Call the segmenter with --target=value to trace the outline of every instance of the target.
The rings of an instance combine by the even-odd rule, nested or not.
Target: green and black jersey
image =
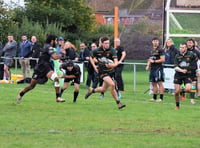
[[[98,64],[99,73],[106,73],[110,72],[109,73],[114,71],[114,68],[110,68],[106,67],[106,64],[110,63],[107,61],[111,60],[114,61],[114,59],[117,59],[117,54],[115,49],[111,47],[110,48],[105,50],[101,47],[98,48],[94,50],[93,49],[92,56],[93,57],[95,57],[98,61],[97,65]]]
[[[191,73],[192,63],[196,61],[197,60],[197,56],[191,51],[187,51],[185,54],[181,54],[180,51],[175,57],[175,59],[174,64],[176,68],[177,66],[181,68],[182,69],[187,69],[187,72],[188,74]],[[179,73],[181,72],[176,72]]]
[[[165,56],[164,50],[159,47],[157,49],[153,49],[151,52],[150,59],[154,60],[158,60],[163,56]],[[151,63],[151,70],[157,69],[158,68],[163,67],[162,64],[164,63]]]

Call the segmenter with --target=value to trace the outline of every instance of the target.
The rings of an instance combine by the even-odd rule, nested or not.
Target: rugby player
[[[191,78],[193,74],[192,75],[192,71],[191,66],[193,62],[197,60],[197,56],[191,51],[187,50],[187,44],[185,43],[181,43],[180,46],[180,51],[175,57],[175,73],[174,78],[175,96],[176,105],[175,110],[181,109],[180,108],[180,93],[183,94],[183,92],[181,92],[181,84],[184,83],[185,87],[184,92],[190,92],[191,90],[191,86],[192,80]]]
[[[60,65],[60,69],[65,71],[63,75],[61,76],[60,77],[60,78],[64,78],[64,84],[62,88],[61,87],[60,97],[61,97],[65,89],[67,89],[70,81],[73,81],[74,83],[74,95],[73,102],[75,103],[77,99],[79,93],[80,79],[81,75],[81,71],[79,65],[73,63],[73,61],[69,60],[65,62]]]
[[[118,64],[117,56],[116,52],[114,48],[110,47],[110,41],[108,37],[102,37],[101,40],[102,44],[103,45],[96,49],[95,48],[92,52],[92,56],[90,58],[91,63],[95,70],[98,74],[99,78],[103,80],[103,85],[97,88],[89,88],[87,94],[85,95],[85,99],[87,99],[92,93],[99,92],[105,92],[110,86],[110,91],[112,95],[115,100],[119,110],[125,107],[127,105],[122,104],[119,99],[115,88],[114,73],[114,68],[119,65]],[[97,64],[99,65],[95,65],[95,61],[97,60],[98,61]]]
[[[31,81],[31,83],[21,91],[18,93],[18,97],[17,98],[16,103],[20,103],[24,94],[33,89],[36,85],[38,81],[38,79],[43,78],[48,78],[55,82],[55,83],[56,99],[57,102],[64,102],[66,101],[61,98],[60,99],[60,95],[59,88],[60,88],[58,76],[57,75],[53,70],[51,63],[51,58],[55,60],[60,58],[63,57],[63,54],[59,54],[57,55],[53,48],[54,48],[56,44],[56,39],[58,38],[54,35],[49,35],[46,40],[46,45],[45,43],[43,51],[35,68],[34,71]]]

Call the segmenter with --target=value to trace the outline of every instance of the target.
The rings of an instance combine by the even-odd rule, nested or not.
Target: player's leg
[[[149,100],[152,101],[156,101],[157,99],[158,87],[158,83],[156,82],[152,82],[153,92],[153,98]]]
[[[53,71],[49,71],[46,76],[46,77],[51,79],[51,80],[55,82],[54,85],[55,90],[56,94],[56,101],[59,102],[65,102],[65,100],[60,98],[60,87],[59,80],[57,74]]]
[[[174,94],[176,105],[175,110],[176,108],[176,110],[180,108],[180,84],[174,84],[175,91]]]
[[[164,86],[162,81],[158,82],[160,96],[160,99],[156,101],[158,102],[162,102],[163,100],[164,90]]]
[[[110,87],[110,91],[112,95],[116,102],[119,109],[123,108],[127,105],[125,105],[121,103],[119,98],[118,97],[115,87],[115,83],[111,77],[110,76],[106,76],[102,79],[104,80],[103,84],[103,88],[105,85],[107,90],[108,87]]]
[[[101,76],[104,77],[99,79],[102,79],[102,83],[100,87],[94,88],[89,88],[87,94],[85,95],[85,99],[87,99],[92,93],[99,92],[104,93],[107,89],[109,86],[106,82],[105,84],[103,79],[105,76],[109,76],[107,74],[104,76],[105,75]]]
[[[74,95],[73,102],[75,103],[77,99],[79,92],[79,90],[80,84],[79,84],[75,82],[74,85]]]
[[[18,97],[17,98],[16,103],[20,103],[22,99],[22,98],[24,95],[26,93],[31,90],[36,86],[37,82],[37,80],[32,78],[31,81],[31,82],[28,86],[23,89],[25,90],[23,90],[18,93]]]
[[[65,89],[67,89],[69,85],[69,82],[64,82],[64,83],[60,91],[60,97],[61,97]]]

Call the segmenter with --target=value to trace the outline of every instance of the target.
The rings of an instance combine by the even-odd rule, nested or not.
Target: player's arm
[[[60,54],[56,54],[56,51],[55,53],[54,48],[50,47],[49,46],[49,51],[48,51],[51,56],[52,59],[56,60],[62,58],[64,55],[65,54],[61,52]]]
[[[151,64],[150,60],[148,60],[147,65],[145,69],[145,70],[149,70],[149,68]]]
[[[179,66],[175,66],[174,70],[175,68],[175,71],[183,73],[187,73],[187,69],[180,68]]]
[[[96,58],[92,56],[90,56],[90,60],[89,58],[91,64],[92,64],[93,67],[96,72],[98,73],[98,70],[96,64],[95,66]]]
[[[117,54],[115,49],[111,48],[112,60],[113,58],[113,63],[110,63],[106,64],[106,67],[111,68],[116,68],[114,67],[118,66],[119,63],[117,58]]]
[[[165,57],[166,56],[162,55],[161,54],[160,59],[156,60],[154,60],[154,63],[164,63],[165,61]]]
[[[110,63],[106,64],[106,67],[110,68],[114,68],[114,67],[118,66],[119,63],[117,58],[114,58],[113,63]]]
[[[123,50],[122,55],[119,61],[118,60],[119,64],[121,64],[123,60],[124,60],[126,56],[126,52],[124,51]]]
[[[187,69],[180,68],[178,63],[178,59],[177,56],[179,55],[176,55],[174,62],[174,66],[175,68],[174,69],[176,72],[187,73]]]
[[[65,78],[72,79],[77,77],[74,75],[63,75],[59,77],[61,78]]]
[[[65,54],[56,54],[55,52],[51,54],[51,58],[55,60],[62,58],[64,55]]]

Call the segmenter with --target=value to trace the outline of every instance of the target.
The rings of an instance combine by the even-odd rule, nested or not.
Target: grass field
[[[147,101],[152,97],[147,93],[143,93],[149,88],[148,77],[148,72],[141,71],[137,73],[137,83],[136,92],[133,92],[133,72],[124,72],[123,76],[124,78],[126,90],[123,94],[122,102],[128,106],[124,109],[118,110],[116,105],[109,92],[106,92],[104,99],[99,99],[99,94],[94,94],[87,100],[83,99],[87,90],[83,83],[81,86],[80,93],[76,104],[72,103],[73,86],[64,92],[63,96],[67,101],[64,103],[56,103],[54,91],[51,81],[44,85],[39,85],[33,90],[25,95],[21,104],[15,105],[14,103],[18,92],[28,84],[0,84],[0,148],[86,148],[149,148],[153,147],[178,148],[195,148],[200,146],[200,117],[200,103],[197,98],[195,105],[191,105],[188,99],[181,103],[181,110],[174,110],[175,105],[173,96],[169,94],[165,94],[164,103],[155,103]]]

